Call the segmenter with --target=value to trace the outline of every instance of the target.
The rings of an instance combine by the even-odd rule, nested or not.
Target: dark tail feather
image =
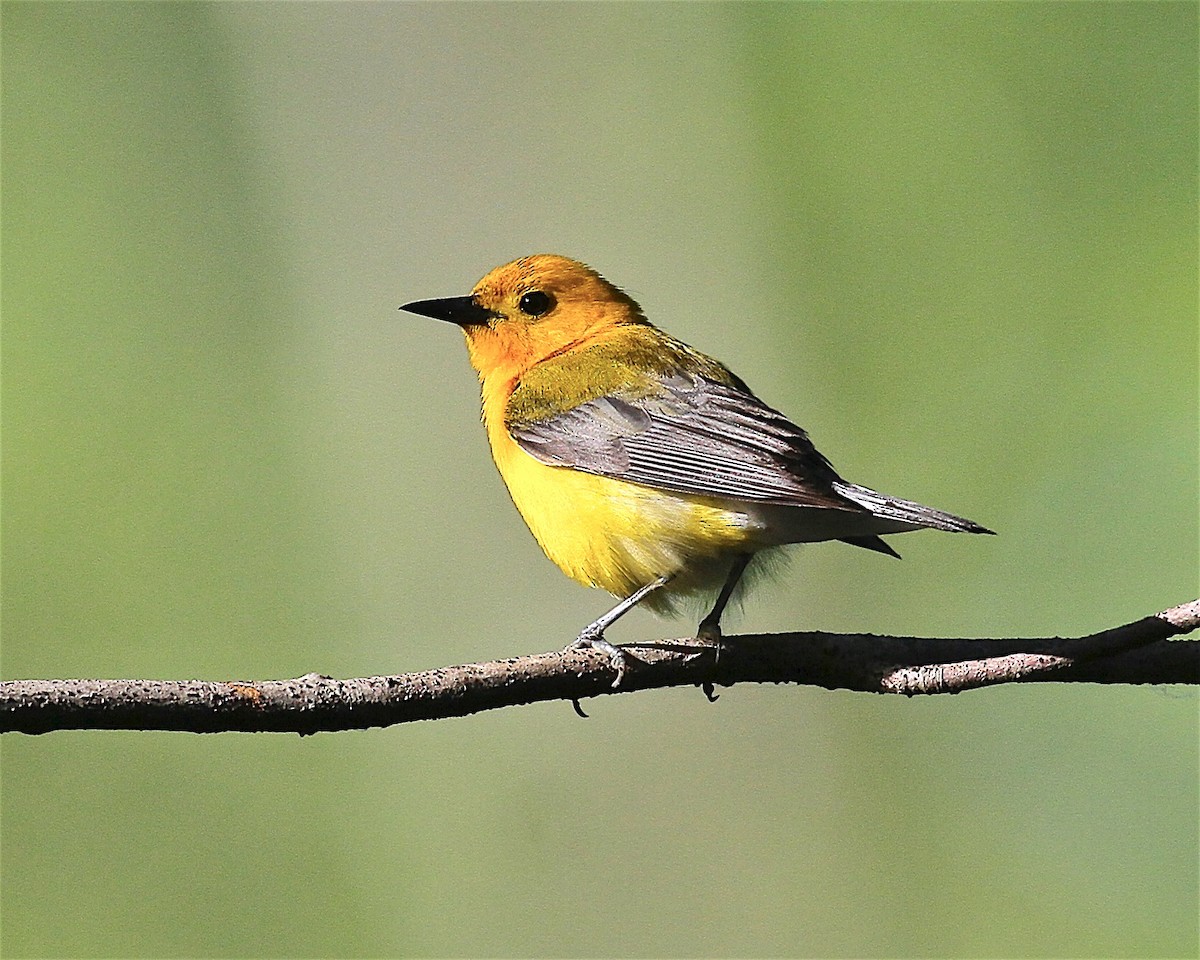
[[[857,504],[878,517],[945,531],[990,534],[994,532],[972,521],[910,501],[884,495],[860,485],[839,481],[833,484],[839,494]],[[879,538],[850,538],[849,542],[872,549],[880,550],[879,546],[869,545],[860,541]],[[884,543],[881,552],[893,553]]]
[[[855,546],[871,550],[900,559],[900,554],[878,536],[861,536],[859,537],[852,537],[840,538],[842,542]]]

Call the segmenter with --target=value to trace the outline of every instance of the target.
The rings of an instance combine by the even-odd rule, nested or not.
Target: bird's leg
[[[710,641],[716,645],[718,658],[720,650],[721,633],[719,621],[727,605],[751,558],[752,554],[741,554],[736,557],[725,582],[710,613],[701,622],[697,631],[697,638]]]
[[[567,649],[588,647],[607,654],[617,675],[612,685],[614,689],[619,686],[625,674],[627,662],[623,651],[604,639],[604,631],[649,594],[669,582],[671,576],[661,576],[652,582],[643,586],[584,628],[578,637]]]

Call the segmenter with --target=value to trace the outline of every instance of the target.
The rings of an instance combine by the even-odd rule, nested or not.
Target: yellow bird
[[[471,362],[481,379],[482,417],[495,463],[515,504],[543,551],[569,577],[622,598],[619,603],[584,629],[572,646],[592,647],[608,654],[620,684],[626,664],[622,651],[604,639],[604,630],[639,602],[659,613],[671,613],[680,599],[716,597],[697,635],[719,641],[719,621],[755,554],[786,544],[836,540],[899,557],[880,536],[927,528],[956,532],[992,533],[972,521],[844,481],[801,429],[760,400],[725,366],[649,324],[636,301],[582,263],[557,255],[534,255],[495,268],[467,296],[409,302],[401,310],[457,324],[464,333]]]

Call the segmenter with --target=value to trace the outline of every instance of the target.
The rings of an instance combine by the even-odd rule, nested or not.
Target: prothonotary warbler
[[[517,508],[547,556],[571,578],[622,598],[619,603],[584,629],[572,646],[593,647],[609,655],[619,684],[627,664],[621,651],[604,639],[605,629],[637,603],[666,614],[682,599],[716,597],[697,634],[719,642],[719,620],[755,554],[786,544],[835,540],[898,557],[880,536],[927,528],[955,532],[992,533],[972,521],[843,480],[800,427],[764,403],[727,367],[651,325],[633,299],[582,263],[558,255],[534,255],[495,268],[477,283],[470,295],[411,302],[400,309],[457,324],[464,333],[471,362],[481,379],[482,417],[495,463]]]

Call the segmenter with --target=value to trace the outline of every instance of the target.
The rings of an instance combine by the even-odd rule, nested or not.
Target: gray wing
[[[522,449],[542,462],[673,491],[739,500],[865,512],[869,509],[840,494],[834,485],[844,483],[799,427],[744,389],[698,376],[675,373],[658,380],[660,390],[649,396],[614,394],[587,401],[566,412],[543,419],[509,425],[510,432]]]

